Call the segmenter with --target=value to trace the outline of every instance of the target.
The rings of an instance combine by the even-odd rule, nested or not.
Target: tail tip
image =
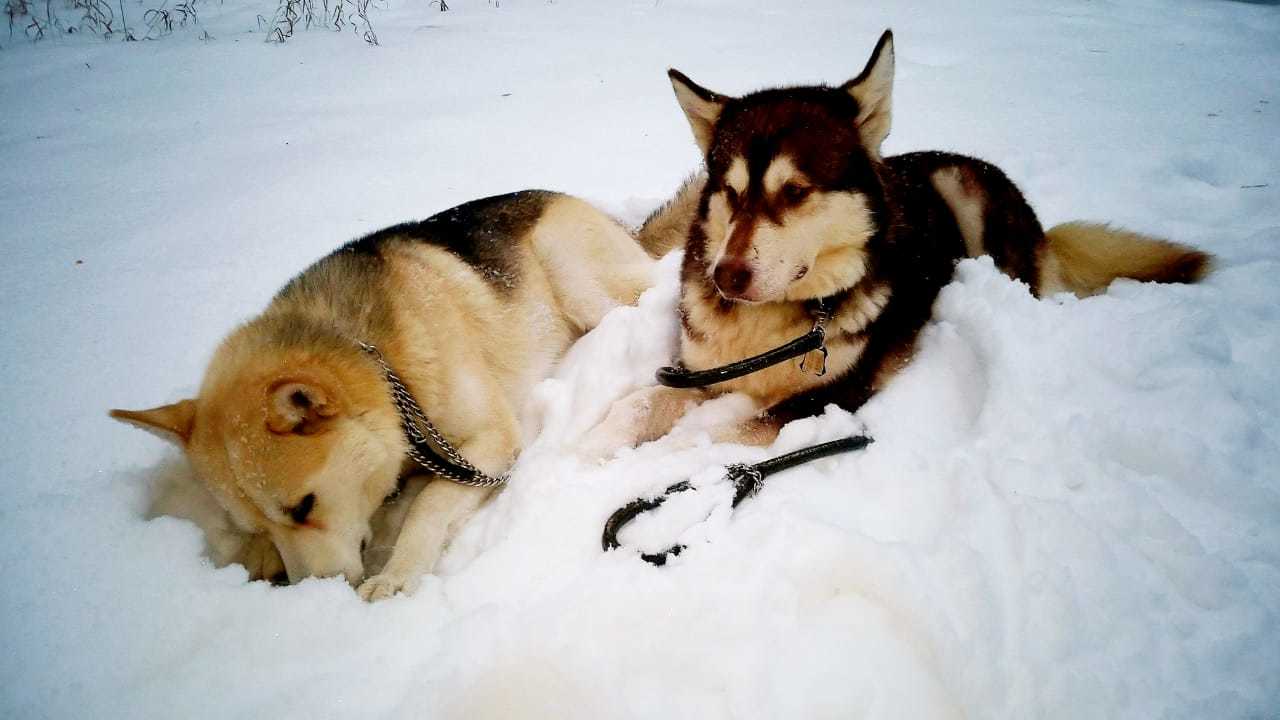
[[[1163,268],[1159,278],[1153,278],[1160,282],[1189,284],[1201,281],[1213,270],[1213,256],[1200,250],[1178,246],[1182,252],[1170,258]]]

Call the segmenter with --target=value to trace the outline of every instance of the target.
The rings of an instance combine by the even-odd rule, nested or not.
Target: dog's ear
[[[339,408],[333,393],[314,380],[280,379],[270,385],[267,392],[267,426],[270,431],[279,434],[293,434],[310,435],[321,431],[338,414]]]
[[[892,90],[895,62],[892,30],[887,29],[880,38],[866,66],[858,76],[844,84],[842,88],[851,94],[858,103],[859,111],[857,122],[864,146],[879,158],[881,144],[890,132],[891,122]]]
[[[175,440],[183,447],[189,442],[196,414],[196,404],[194,400],[188,399],[173,404],[140,411],[114,409],[109,412],[111,417],[133,424],[158,434],[166,439]]]
[[[668,71],[676,97],[689,122],[696,141],[705,156],[709,152],[714,133],[714,127],[725,104],[730,98],[718,94],[696,84],[681,72],[673,68]]]

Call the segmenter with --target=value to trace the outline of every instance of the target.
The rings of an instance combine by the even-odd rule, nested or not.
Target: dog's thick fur
[[[633,303],[650,282],[651,259],[622,227],[581,200],[550,192],[528,191],[466,203],[421,222],[396,226],[352,242],[313,265],[283,288],[262,314],[233,332],[215,352],[197,398],[145,411],[112,411],[112,416],[161,431],[181,443],[194,470],[230,516],[236,530],[259,539],[245,548],[277,548],[290,580],[344,574],[367,600],[414,589],[422,574],[431,570],[452,532],[490,492],[446,481],[429,482],[409,505],[394,549],[381,572],[366,579],[361,546],[370,539],[370,520],[404,474],[422,472],[406,458],[408,445],[380,367],[356,343],[377,345],[445,436],[484,473],[501,474],[513,463],[524,434],[517,418],[532,384],[546,376],[570,344],[616,305]]]
[[[683,412],[710,394],[737,391],[753,397],[761,413],[749,421],[715,431],[717,440],[768,444],[786,421],[819,413],[830,403],[855,411],[907,361],[940,289],[951,280],[957,259],[989,254],[1001,269],[1042,296],[1064,290],[1088,296],[1120,277],[1167,282],[1194,282],[1208,272],[1209,256],[1193,249],[1098,224],[1068,223],[1045,232],[1017,187],[997,168],[978,159],[940,152],[917,152],[882,159],[879,148],[890,130],[894,57],[892,33],[886,30],[862,73],[844,85],[763,90],[736,99],[702,88],[677,71],[668,74],[705,159],[706,175],[693,177],[640,230],[641,241],[655,255],[678,244],[672,240],[683,229],[680,363],[694,371],[722,365],[774,348],[810,330],[816,304],[821,299],[832,311],[825,376],[801,371],[797,360],[704,390],[645,388],[616,404],[589,444],[594,448],[645,441],[666,434]],[[815,354],[808,367],[821,366]]]

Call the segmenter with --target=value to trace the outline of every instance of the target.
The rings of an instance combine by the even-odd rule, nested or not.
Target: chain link
[[[390,388],[393,401],[399,413],[402,426],[410,442],[407,454],[417,464],[427,470],[464,485],[483,488],[497,487],[506,484],[509,476],[505,474],[496,477],[486,474],[471,463],[450,443],[429,419],[414,398],[412,394],[375,346],[361,341],[356,341],[362,350],[373,357],[379,365]],[[429,457],[428,453],[443,457],[453,468]]]

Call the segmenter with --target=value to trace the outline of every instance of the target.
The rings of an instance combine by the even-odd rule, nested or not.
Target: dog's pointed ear
[[[681,72],[673,68],[668,71],[676,97],[687,118],[696,141],[704,155],[708,154],[714,134],[714,127],[726,102],[731,99],[697,85]]]
[[[196,404],[194,400],[188,399],[173,404],[140,411],[114,409],[109,412],[111,417],[133,424],[158,434],[167,439],[174,440],[184,446],[189,442],[196,414]]]
[[[879,158],[881,144],[890,132],[891,124],[892,97],[895,57],[892,30],[886,29],[880,38],[866,66],[858,76],[844,84],[842,88],[851,94],[859,105],[858,126],[865,147]]]
[[[321,431],[338,413],[339,407],[333,394],[320,383],[312,380],[280,379],[269,386],[267,394],[267,426],[270,431],[279,434],[294,434],[309,435]]]

